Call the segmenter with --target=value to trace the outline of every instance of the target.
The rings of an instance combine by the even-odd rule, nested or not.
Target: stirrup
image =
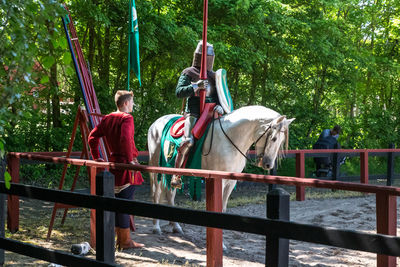
[[[194,144],[194,139],[192,135],[191,137],[185,138],[186,139],[182,141],[179,145],[178,151],[181,152],[185,153],[186,151],[184,150],[189,150]]]

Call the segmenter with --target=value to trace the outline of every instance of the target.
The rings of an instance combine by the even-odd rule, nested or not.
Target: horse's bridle
[[[259,162],[260,158],[263,158],[264,156],[267,143],[268,139],[271,134],[270,131],[265,139],[265,141],[262,151],[263,152],[258,155],[256,155],[256,163]],[[264,136],[271,127],[271,123],[268,127],[260,137],[256,140],[254,144],[256,145],[259,140]]]
[[[254,161],[251,159],[240,150],[234,143],[231,139],[226,133],[222,126],[221,121],[219,116],[218,118],[219,124],[222,131],[225,136],[240,154],[244,157],[254,165],[256,165],[256,162],[258,162],[258,160],[264,156],[264,152],[267,144],[268,138],[270,134],[269,133],[267,137],[265,140],[263,151],[260,155],[257,155],[256,161]],[[210,153],[212,145],[213,140],[214,124],[215,119],[214,119],[212,124],[212,132],[211,136],[210,147],[208,153],[202,156],[206,156]],[[268,131],[271,127],[271,125],[269,125],[266,129],[257,139],[253,144],[257,144],[260,140]]]

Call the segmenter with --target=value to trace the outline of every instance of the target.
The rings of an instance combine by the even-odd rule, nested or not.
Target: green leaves
[[[52,56],[47,56],[43,59],[42,63],[45,68],[50,68],[55,62],[55,58]]]
[[[6,171],[4,174],[5,185],[7,189],[10,189],[11,185],[11,174],[10,176],[9,172]]]
[[[62,59],[63,64],[68,66],[71,62],[72,61],[71,54],[68,52],[67,52],[63,54]]]
[[[400,37],[398,13],[399,7],[398,1],[387,1],[383,4],[350,0],[321,0],[301,1],[209,0],[208,41],[214,44],[216,55],[214,69],[223,68],[228,70],[228,83],[236,108],[250,104],[265,105],[291,117],[298,117],[291,127],[296,130],[292,148],[309,148],[320,131],[338,123],[343,125],[343,147],[386,147],[389,140],[399,142],[400,137],[394,133],[399,131],[400,97],[399,65]],[[59,17],[59,5],[50,1],[16,0],[12,1],[0,1],[0,28],[0,66],[8,66],[11,71],[0,68],[0,94],[3,100],[0,107],[0,137],[7,136],[7,148],[12,150],[31,149],[41,150],[64,146],[58,139],[69,135],[76,104],[81,104],[82,95]],[[173,95],[180,72],[191,63],[195,46],[202,35],[202,1],[163,0],[159,1],[135,1],[139,18],[141,66],[143,88],[133,88],[138,107],[135,111],[136,139],[140,150],[145,148],[147,129],[155,119],[168,113],[179,113],[181,102]],[[102,114],[115,110],[112,99],[114,92],[126,86],[128,0],[98,1],[71,1],[70,9],[85,58],[90,62],[90,69]],[[62,98],[62,128],[55,130],[51,120],[58,100],[52,96]],[[56,76],[59,90],[49,86],[52,75]],[[29,72],[36,85],[24,79]],[[31,110],[30,115],[19,112],[26,109]],[[32,146],[22,146],[28,139]],[[36,66],[35,61],[40,62],[40,67]],[[72,100],[74,104],[64,104]]]
[[[5,185],[7,189],[10,189],[11,183],[10,185],[11,179],[11,178],[10,174],[6,171],[4,173],[4,177]],[[3,159],[5,154],[4,144],[4,141],[0,138],[0,163]],[[2,166],[0,166],[0,167],[4,167]],[[1,172],[1,168],[0,170]]]
[[[40,84],[44,84],[49,82],[49,76],[45,75],[43,75],[40,81]]]

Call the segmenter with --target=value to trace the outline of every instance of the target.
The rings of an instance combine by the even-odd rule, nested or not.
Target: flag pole
[[[126,90],[130,91],[130,77],[131,63],[130,65],[131,57],[131,34],[133,34],[132,30],[133,24],[132,26],[133,21],[132,14],[132,1],[129,1],[129,21],[128,40],[128,62],[127,67],[128,65],[127,74],[127,88]]]
[[[207,29],[208,9],[208,0],[204,0],[203,3],[203,25],[202,42],[203,40],[202,47],[202,54],[201,61],[200,78],[202,80],[207,80]],[[205,96],[206,94],[205,89],[201,89],[199,93],[200,97],[200,114],[203,112],[205,103]]]
[[[133,70],[139,82],[139,87],[141,86],[140,69],[139,46],[139,38],[138,25],[136,8],[134,0],[129,0],[129,20],[128,43],[128,62],[127,85],[127,90],[130,90],[130,71]]]
[[[128,33],[128,62],[127,79],[127,89],[125,90],[130,91],[130,68],[131,70],[130,62],[131,54],[130,49],[131,51],[130,36],[132,34]]]

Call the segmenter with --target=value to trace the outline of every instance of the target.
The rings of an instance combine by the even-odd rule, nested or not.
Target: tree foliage
[[[310,148],[320,131],[339,123],[343,129],[340,142],[346,148],[372,148],[387,147],[389,142],[399,143],[400,82],[399,77],[400,4],[398,0],[329,0],[282,0],[211,0],[209,4],[208,41],[214,44],[216,55],[214,69],[225,68],[228,73],[228,83],[236,108],[247,105],[265,105],[296,119],[291,128],[290,148]],[[62,8],[54,1],[16,1],[0,1],[0,86],[2,102],[0,113],[0,136],[5,142],[8,151],[66,150],[77,105],[83,102],[61,25]],[[138,87],[138,81],[132,76],[136,107],[134,113],[136,128],[136,139],[139,149],[145,150],[147,129],[156,118],[169,113],[180,113],[181,103],[174,93],[179,73],[191,63],[195,47],[202,34],[202,0],[136,0],[139,25],[142,87]],[[103,114],[114,110],[113,97],[114,91],[126,88],[128,13],[128,0],[75,0],[68,3],[85,57],[90,66],[96,92]]]

